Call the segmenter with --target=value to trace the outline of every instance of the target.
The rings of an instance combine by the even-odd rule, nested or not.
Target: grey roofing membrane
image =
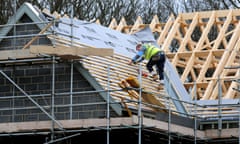
[[[190,102],[191,102],[191,100],[190,96],[187,92],[182,83],[177,73],[172,65],[168,59],[167,58],[165,65],[165,69],[164,73],[165,79],[164,77],[165,88],[167,92],[172,98],[177,99],[172,101],[175,105],[177,110],[182,113],[185,114],[189,113],[188,112],[184,105],[185,105],[185,103],[181,101]],[[182,115],[185,116],[187,115]],[[177,100],[181,100],[179,101]]]
[[[98,48],[112,48],[114,49],[114,53],[123,55],[128,57],[132,57],[136,54],[135,48],[136,44],[140,41],[145,42],[150,42],[155,43],[155,40],[150,29],[148,27],[139,32],[132,35],[128,34],[124,34],[118,31],[114,30],[108,28],[95,23],[86,22],[81,20],[72,19],[66,18],[61,18],[59,23],[55,29],[55,30],[59,37],[65,38],[66,39],[71,40],[71,36],[73,36],[74,41],[86,45]],[[73,26],[70,25],[73,24]]]
[[[219,105],[219,103],[225,105],[230,105],[235,104],[235,105],[239,104],[239,99],[224,99],[220,100],[201,100],[197,101],[197,104],[207,106],[212,106]]]

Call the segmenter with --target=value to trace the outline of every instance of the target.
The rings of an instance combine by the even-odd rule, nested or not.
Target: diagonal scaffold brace
[[[43,112],[53,121],[59,126],[60,130],[64,130],[63,126],[52,116],[40,105],[30,96],[20,87],[7,75],[1,70],[0,69],[0,73],[11,83],[20,91],[33,103]]]

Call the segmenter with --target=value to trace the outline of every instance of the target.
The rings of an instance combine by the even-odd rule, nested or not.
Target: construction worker
[[[147,70],[148,70],[150,74],[154,81],[158,79],[157,74],[159,75],[160,84],[164,84],[164,73],[165,55],[163,50],[151,44],[147,44],[139,43],[136,45],[137,54],[130,60],[128,64],[130,65],[138,63],[144,60],[144,59],[148,60],[147,65],[146,63]],[[154,71],[153,66],[157,66],[156,67],[157,72]]]

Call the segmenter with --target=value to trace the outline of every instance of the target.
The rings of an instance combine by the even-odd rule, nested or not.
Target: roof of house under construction
[[[128,25],[123,17],[119,23],[114,18],[108,27],[103,26],[99,23],[94,23],[76,19],[66,15],[62,16],[56,12],[52,13],[45,9],[41,10],[27,2],[20,7],[15,15],[10,18],[7,24],[0,26],[0,142],[6,143],[9,137],[14,137],[17,142],[22,140],[19,136],[38,136],[39,143],[44,143],[43,139],[50,143],[72,139],[72,143],[83,140],[89,143],[106,142],[111,136],[112,143],[138,143],[140,138],[143,143],[160,143],[173,142],[192,143],[197,141],[201,143],[234,143],[238,140],[239,102],[239,81],[240,17],[240,10],[231,10],[211,11],[180,14],[176,17],[172,16],[164,23],[160,22],[156,15],[150,24],[144,24],[139,16],[134,25]],[[135,46],[139,41],[153,44],[164,49],[166,56],[164,86],[159,87],[157,82],[148,77],[142,77],[138,71],[146,72],[145,63],[136,65],[128,65],[128,61],[136,54]],[[119,135],[128,139],[122,139]]]

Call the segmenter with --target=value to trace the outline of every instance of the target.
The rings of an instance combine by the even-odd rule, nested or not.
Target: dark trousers
[[[153,66],[156,66],[157,73],[159,74],[159,79],[162,80],[164,79],[164,67],[165,61],[166,57],[165,59],[165,54],[163,53],[159,53],[151,57],[146,66],[149,72],[151,73],[153,70]]]

